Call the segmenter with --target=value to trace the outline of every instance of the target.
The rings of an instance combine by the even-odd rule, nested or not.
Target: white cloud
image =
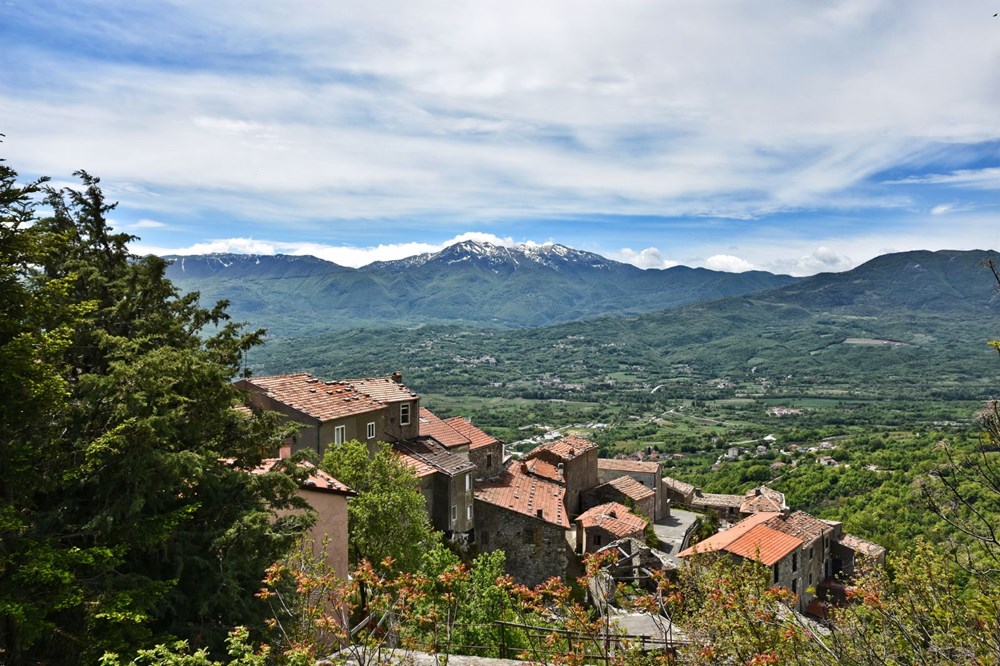
[[[135,224],[128,225],[128,228],[135,229],[159,229],[164,228],[168,225],[158,221],[149,219],[141,219],[134,223]]]
[[[955,206],[952,204],[939,204],[930,209],[930,215],[943,215],[948,213],[954,210]]]
[[[950,173],[913,176],[901,179],[886,181],[886,184],[896,185],[937,184],[953,185],[973,189],[989,190],[1000,189],[1000,166],[970,170],[957,170]]]
[[[741,258],[731,255],[724,255],[720,254],[712,256],[705,260],[705,267],[712,270],[739,273],[756,269],[751,263]]]
[[[678,262],[663,258],[659,249],[654,247],[648,247],[640,251],[635,251],[630,248],[623,248],[609,255],[609,258],[626,263],[632,264],[640,268],[653,268],[660,269],[669,268],[678,265]]]

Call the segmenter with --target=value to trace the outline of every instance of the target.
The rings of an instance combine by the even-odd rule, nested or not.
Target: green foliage
[[[322,468],[357,492],[359,496],[349,499],[349,552],[353,564],[365,560],[379,567],[388,557],[401,571],[416,571],[419,567],[423,553],[434,538],[428,519],[418,480],[387,444],[380,444],[374,455],[370,455],[366,444],[353,440],[338,446],[328,448],[321,464]]]
[[[112,233],[105,216],[114,207],[105,202],[97,179],[81,171],[82,189],[45,190],[49,217],[39,217],[39,185],[18,186],[15,171],[0,163],[0,291],[0,382],[5,387],[0,422],[0,644],[5,663],[94,661],[107,650],[123,654],[167,640],[186,639],[197,648],[220,649],[231,625],[259,622],[262,610],[252,596],[265,567],[296,542],[307,521],[304,517],[277,518],[274,510],[296,506],[294,480],[281,475],[251,476],[243,471],[259,463],[263,451],[280,440],[274,421],[263,417],[246,418],[231,408],[240,400],[230,381],[247,349],[259,343],[262,332],[247,332],[228,322],[222,305],[208,311],[197,306],[197,295],[180,296],[164,277],[165,262],[154,257],[137,258],[127,252],[128,235]]]

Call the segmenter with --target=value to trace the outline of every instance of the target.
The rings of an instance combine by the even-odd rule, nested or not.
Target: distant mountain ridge
[[[535,327],[605,316],[627,316],[780,287],[797,282],[797,278],[760,271],[729,273],[684,267],[645,270],[591,253],[555,244],[506,247],[467,240],[435,252],[393,261],[377,262],[354,270],[310,256],[217,254],[192,256],[169,256],[168,277],[183,291],[200,291],[204,301],[229,300],[233,317],[282,333],[323,328],[345,328],[391,322],[454,322],[511,327]]]

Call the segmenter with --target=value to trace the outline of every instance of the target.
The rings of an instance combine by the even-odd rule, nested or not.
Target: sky
[[[757,269],[799,275],[845,270],[883,253],[919,249],[1000,249],[1000,0],[827,0],[502,0],[232,1],[0,0],[0,154],[26,179],[46,174],[58,186],[72,186],[79,168],[100,177],[107,197],[120,203],[110,216],[116,228],[141,237],[131,247],[142,254],[229,252],[310,254],[351,267],[435,250],[465,238],[500,243],[559,243],[647,268],[687,265],[731,271]]]

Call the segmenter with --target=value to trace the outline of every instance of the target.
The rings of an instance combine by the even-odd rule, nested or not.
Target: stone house
[[[432,526],[453,540],[468,543],[474,541],[474,499],[473,482],[475,466],[465,458],[450,452],[433,438],[421,437],[392,443],[393,450],[407,466],[411,468],[420,481],[421,492],[424,497],[426,509]]]
[[[419,413],[420,435],[432,437],[455,454],[462,455],[476,466],[476,479],[497,478],[503,470],[504,456],[504,446],[503,442],[476,427],[463,417],[458,417],[442,420],[425,407],[421,407]]]
[[[605,483],[621,476],[628,476],[654,492],[655,496],[653,503],[654,512],[646,514],[654,520],[668,517],[670,503],[662,487],[662,464],[650,461],[640,461],[606,459],[600,458],[598,462],[598,478],[600,483]]]
[[[552,577],[563,577],[567,570],[569,545],[566,534],[570,527],[565,508],[565,486],[550,478],[559,474],[559,470],[542,459],[532,464],[528,461],[511,461],[497,478],[477,483],[475,490],[475,526],[478,545],[481,551],[504,550],[506,557],[506,571],[518,582],[532,587]]]
[[[292,438],[292,452],[310,448],[321,457],[328,446],[335,445],[354,439],[367,443],[373,451],[376,441],[386,441],[387,414],[385,405],[348,383],[322,381],[305,373],[240,379],[234,385],[247,392],[248,402],[252,408],[278,412],[289,420],[303,426]]]
[[[657,498],[653,490],[643,485],[630,476],[620,476],[585,491],[582,496],[582,507],[586,511],[593,507],[610,502],[616,502],[633,508],[639,513],[648,518],[653,518],[656,509],[655,502]]]
[[[661,489],[666,501],[673,505],[690,506],[696,489],[692,484],[689,484],[667,476],[663,476],[661,482]]]
[[[615,502],[608,502],[587,510],[576,519],[576,551],[583,554],[596,551],[609,544],[618,540],[628,538],[642,539],[648,521],[632,513],[625,505]]]
[[[455,417],[444,420],[447,424],[470,440],[469,460],[477,467],[477,479],[491,479],[496,478],[503,472],[505,460],[505,449],[504,442],[479,429],[463,417]]]
[[[539,445],[526,455],[526,459],[539,458],[560,469],[565,481],[565,501],[566,513],[573,518],[582,512],[582,492],[598,485],[598,450],[596,444],[588,440],[573,436],[568,436]]]
[[[739,508],[741,515],[746,516],[761,512],[780,512],[787,511],[788,507],[786,503],[784,494],[763,485],[751,489],[745,492]]]
[[[402,384],[402,374],[395,371],[390,377],[372,378],[363,378],[348,380],[344,383],[354,386],[356,390],[372,398],[385,406],[384,437],[379,437],[380,441],[405,440],[420,436],[420,427],[418,417],[420,406],[419,396]]]
[[[759,512],[748,517],[728,530],[718,533],[678,554],[680,558],[688,557],[699,552],[725,552],[735,557],[757,561],[771,568],[773,582],[789,589],[798,596],[798,611],[813,611],[816,594],[835,596],[854,573],[854,564],[859,556],[866,557],[879,566],[884,565],[885,548],[843,532],[840,523],[822,521],[802,511],[785,512]]]
[[[725,522],[736,522],[741,518],[740,509],[744,499],[742,495],[736,495],[705,493],[699,488],[695,488],[689,505],[691,509],[705,513],[713,513]]]

